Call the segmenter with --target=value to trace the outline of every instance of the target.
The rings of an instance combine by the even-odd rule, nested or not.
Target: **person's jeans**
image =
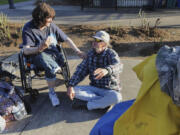
[[[88,101],[87,106],[88,110],[97,109],[102,109],[107,107],[113,104],[120,103],[118,102],[122,101],[122,96],[120,92],[114,90],[110,90],[96,87],[87,85],[83,86],[76,86],[74,87],[75,93],[75,98],[85,101]]]
[[[51,51],[53,52],[42,52],[39,54],[33,57],[33,63],[38,69],[42,69],[46,71],[45,72],[46,80],[54,80],[54,79],[56,76],[57,69],[58,71],[60,68],[61,65],[62,67],[63,61],[62,54],[59,52],[53,51],[55,52]]]

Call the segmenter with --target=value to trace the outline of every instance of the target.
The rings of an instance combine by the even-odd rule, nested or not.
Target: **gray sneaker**
[[[51,101],[51,102],[54,107],[59,105],[60,103],[60,102],[55,92],[49,92],[49,97]]]

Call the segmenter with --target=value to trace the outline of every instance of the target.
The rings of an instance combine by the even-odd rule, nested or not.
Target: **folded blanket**
[[[149,57],[141,63],[137,65],[134,69],[138,77],[142,82],[142,84],[139,92],[135,102],[134,103],[123,115],[118,118],[114,125],[114,135],[179,135],[180,133],[180,107],[177,107],[173,102],[170,96],[160,90],[160,84],[158,79],[158,75],[155,64],[156,56],[157,55],[152,55],[154,56]]]
[[[112,135],[113,133],[113,129],[115,121],[132,105],[134,101],[135,100],[128,100],[130,101],[125,101],[120,103],[116,105],[108,112],[102,117],[100,119],[93,128],[90,133],[90,135]]]

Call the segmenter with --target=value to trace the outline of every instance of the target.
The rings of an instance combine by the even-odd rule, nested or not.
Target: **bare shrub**
[[[0,13],[0,41],[5,40],[7,40],[11,38],[10,30],[9,27],[8,20],[7,16],[2,13]]]

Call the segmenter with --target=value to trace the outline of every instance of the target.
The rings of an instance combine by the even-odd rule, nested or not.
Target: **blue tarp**
[[[125,101],[118,104],[113,107],[112,110],[111,110],[102,117],[100,119],[93,128],[90,133],[90,135],[113,135],[113,129],[115,121],[132,105],[135,100],[133,99],[134,100]]]

